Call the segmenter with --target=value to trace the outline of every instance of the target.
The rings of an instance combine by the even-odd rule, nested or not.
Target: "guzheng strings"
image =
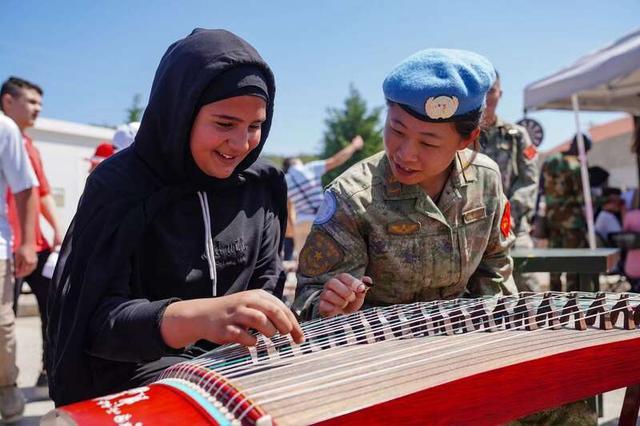
[[[358,360],[291,377],[282,377],[265,384],[245,388],[224,400],[226,409],[241,421],[255,406],[254,401],[266,404],[347,382],[394,369],[406,368],[409,364],[403,361],[420,354],[426,357],[414,363],[455,356],[459,352],[507,341],[516,337],[511,331],[527,330],[531,333],[569,327],[583,328],[585,322],[602,327],[608,321],[623,323],[633,317],[631,322],[635,328],[640,321],[640,296],[628,294],[596,294],[577,293],[569,295],[561,293],[530,294],[526,295],[418,303],[371,309],[346,316],[308,322],[303,327],[308,340],[302,345],[294,345],[288,337],[276,336],[271,340],[261,335],[257,347],[247,350],[236,345],[224,346],[193,361],[180,364],[168,370],[161,377],[194,381],[215,399],[220,397],[224,389],[233,379],[286,366],[295,357],[298,365],[332,355],[331,348],[341,347],[341,357],[363,345],[388,340],[422,337],[450,336],[447,340],[425,339],[414,346],[380,354],[373,352],[365,362]],[[492,339],[477,339],[477,343],[467,337],[463,349],[456,347],[455,336],[492,331]],[[388,363],[390,357],[397,361],[397,365],[380,370],[376,368]],[[314,359],[302,360],[301,355],[312,354]],[[320,382],[334,378],[329,384]],[[345,378],[345,370],[352,375]],[[540,312],[542,306],[546,306],[544,313]]]

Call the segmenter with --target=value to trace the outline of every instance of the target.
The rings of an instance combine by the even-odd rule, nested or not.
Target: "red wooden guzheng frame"
[[[323,421],[319,425],[370,425],[395,423],[402,424],[457,424],[494,425],[610,390],[640,384],[640,368],[637,364],[637,355],[640,351],[640,338],[636,338],[562,353],[504,367],[463,378],[364,409]],[[191,426],[216,424],[215,420],[193,400],[175,389],[159,384],[154,384],[147,387],[145,400],[124,407],[120,413],[109,413],[106,405],[101,406],[94,400],[75,404],[62,408],[80,425],[112,424],[116,420],[124,420],[124,416],[130,416],[131,420],[157,425],[182,424]],[[123,392],[121,396],[113,399],[130,398],[136,394]],[[629,419],[637,415],[637,407],[634,413],[627,414]]]
[[[546,409],[582,399],[600,393],[640,383],[640,369],[638,358],[640,351],[640,338],[604,344],[541,358],[492,370],[450,382],[413,394],[324,421],[319,425],[386,425],[390,422],[401,424],[456,424],[495,425]]]

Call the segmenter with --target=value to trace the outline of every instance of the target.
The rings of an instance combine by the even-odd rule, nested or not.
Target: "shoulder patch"
[[[344,252],[335,240],[323,232],[314,230],[308,237],[300,254],[299,265],[299,270],[301,274],[311,277],[317,276],[328,272],[340,262],[344,256]]]
[[[511,210],[509,201],[507,201],[505,205],[503,214],[500,223],[500,228],[502,235],[506,238],[508,237],[511,229],[511,217],[510,210]]]
[[[527,159],[532,160],[537,154],[537,148],[532,144],[523,150],[524,157],[525,156]]]
[[[336,211],[337,206],[337,202],[335,196],[331,190],[324,191],[324,199],[318,211],[314,220],[314,224],[321,225],[327,223],[334,215]]]

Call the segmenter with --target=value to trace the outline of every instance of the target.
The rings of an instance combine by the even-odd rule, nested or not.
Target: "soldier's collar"
[[[384,171],[383,176],[384,180],[385,194],[385,199],[404,199],[415,198],[419,196],[422,189],[417,185],[403,185],[394,177],[389,160],[385,152],[383,163]]]
[[[473,167],[472,162],[477,153],[468,149],[456,152],[454,160],[454,170],[452,171],[451,178],[454,187],[460,187],[465,186],[469,183],[475,181],[477,178],[477,173],[475,167]]]
[[[496,121],[492,127],[504,127],[506,123],[499,115],[496,115]]]

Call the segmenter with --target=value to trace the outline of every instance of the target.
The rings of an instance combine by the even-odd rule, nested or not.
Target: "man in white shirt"
[[[35,269],[37,261],[35,245],[35,223],[37,216],[37,195],[33,189],[37,184],[37,179],[28,159],[18,127],[12,120],[0,113],[0,194],[5,194],[9,186],[15,197],[22,235],[22,242],[15,252],[15,277],[23,277],[29,274]],[[11,253],[11,228],[7,219],[7,205],[3,202],[0,209],[0,380],[0,415],[5,423],[14,422],[21,418],[26,400],[16,385],[18,370],[16,363],[15,317],[13,310],[13,299],[14,277],[12,271],[14,265]]]

